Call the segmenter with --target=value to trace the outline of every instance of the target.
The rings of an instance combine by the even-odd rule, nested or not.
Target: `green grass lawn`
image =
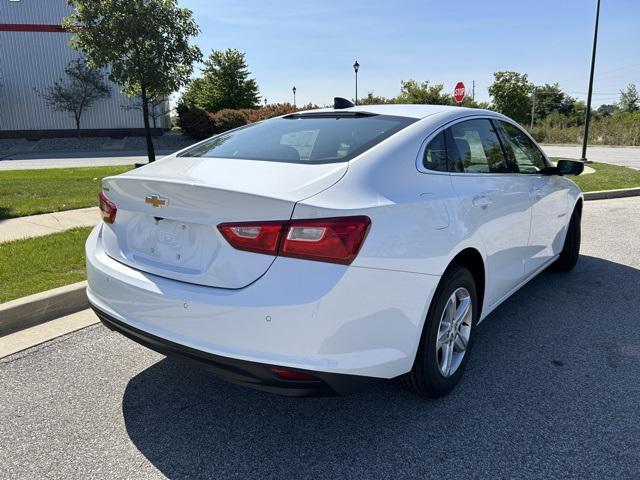
[[[586,165],[594,169],[596,173],[588,174],[584,174],[577,177],[569,177],[585,192],[604,190],[620,189],[625,188],[640,187],[640,170],[637,170],[620,166],[594,162]]]
[[[103,177],[122,173],[131,169],[131,166],[113,166],[109,167],[97,167],[31,170],[0,171],[0,219],[12,218],[31,215],[88,207],[97,205],[97,194],[101,188],[101,181]]]
[[[8,242],[0,244],[0,303],[6,302],[10,300],[84,280],[85,276],[85,265],[84,244],[92,228],[78,228],[45,236]]]

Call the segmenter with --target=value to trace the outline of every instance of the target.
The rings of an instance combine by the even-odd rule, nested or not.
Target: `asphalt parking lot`
[[[200,370],[154,353],[100,326],[90,327],[0,360],[0,478],[239,478],[243,479],[290,478],[640,478],[640,198],[587,202],[584,213],[582,258],[571,274],[543,273],[493,313],[481,326],[463,383],[449,396],[436,401],[421,400],[390,381],[350,397],[296,399],[274,396],[225,383]]]

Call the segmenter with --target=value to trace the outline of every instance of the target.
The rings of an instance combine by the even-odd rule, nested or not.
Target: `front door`
[[[567,212],[568,187],[559,176],[544,175],[541,171],[546,168],[548,164],[543,154],[527,134],[511,123],[500,121],[500,129],[503,136],[507,154],[516,164],[520,177],[528,182],[532,207],[532,214],[531,231],[525,261],[525,272],[530,274],[541,268],[559,254],[563,246]]]

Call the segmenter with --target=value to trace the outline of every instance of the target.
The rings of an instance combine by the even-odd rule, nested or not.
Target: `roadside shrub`
[[[319,108],[318,106],[310,103],[301,107],[297,107],[290,103],[280,103],[278,104],[270,104],[253,110],[249,110],[247,114],[248,122],[251,123],[268,119],[297,112],[298,111],[315,109]]]
[[[640,112],[619,112],[611,116],[603,117],[594,116],[590,126],[589,143],[595,145],[618,145],[635,146],[640,145]],[[560,144],[565,143],[578,144],[582,142],[584,125],[578,125],[565,117],[561,116],[553,117],[551,115],[534,127],[530,132],[537,141],[545,143],[555,143]]]
[[[198,107],[188,107],[184,105],[179,105],[177,111],[179,118],[179,125],[184,133],[196,139],[204,139],[212,136],[215,132],[215,123],[212,115],[205,110]]]
[[[292,104],[288,103],[282,103],[278,104],[270,104],[251,111],[247,116],[250,123],[261,121],[266,119],[288,114],[296,112],[297,110]]]
[[[223,109],[212,115],[215,133],[221,133],[247,124],[248,122],[246,114],[239,110],[229,109]]]

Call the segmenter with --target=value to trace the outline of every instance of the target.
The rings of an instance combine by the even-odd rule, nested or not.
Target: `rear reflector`
[[[276,222],[248,222],[229,224],[220,224],[218,228],[227,241],[236,249],[266,254],[342,264],[348,264],[352,263],[361,247],[371,222],[367,216],[354,216],[344,217]]]
[[[271,370],[280,378],[285,380],[300,381],[319,381],[318,378],[310,374],[303,372],[281,368],[272,368]]]
[[[98,196],[99,198],[99,207],[101,212],[102,218],[104,222],[109,224],[113,224],[115,220],[117,212],[117,208],[115,204],[105,196],[104,192],[100,192]]]

